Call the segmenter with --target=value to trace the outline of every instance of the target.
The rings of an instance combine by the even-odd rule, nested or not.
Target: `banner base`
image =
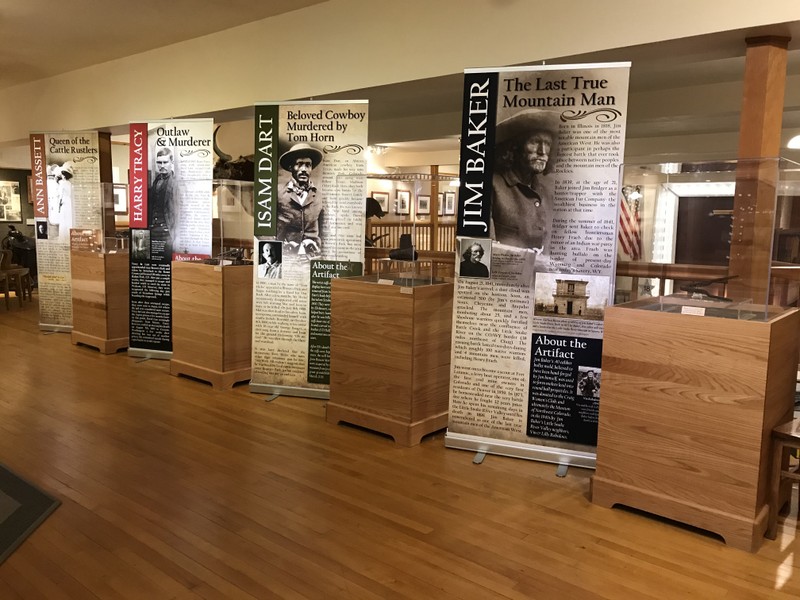
[[[73,327],[70,325],[59,325],[51,324],[39,323],[39,327],[40,331],[47,332],[64,332],[68,333],[71,332]]]
[[[172,356],[172,351],[164,351],[136,348],[128,348],[127,353],[129,357],[165,360],[170,360]]]
[[[326,389],[314,389],[266,384],[255,384],[251,383],[248,390],[252,393],[257,393],[301,397],[316,399],[328,400],[330,396],[330,391]]]
[[[556,447],[543,446],[456,433],[448,431],[445,436],[445,447],[450,448],[473,451],[478,453],[493,454],[510,457],[526,459],[584,468],[594,469],[596,465],[596,454]]]

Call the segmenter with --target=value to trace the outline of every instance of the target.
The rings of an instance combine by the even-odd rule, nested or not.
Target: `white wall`
[[[617,0],[608,4],[587,0],[544,3],[527,0],[408,0],[396,2],[377,0],[332,0],[315,6],[196,39],[0,91],[0,165],[26,167],[24,156],[11,148],[26,145],[29,131],[95,128],[124,128],[131,121],[200,114],[248,106],[258,101],[295,99],[462,72],[465,68],[521,64],[545,59],[800,19],[800,1],[764,0],[756,4],[743,0],[644,2],[637,0]],[[229,154],[250,153],[249,148],[233,151]],[[298,43],[298,27],[302,32],[302,43]]]

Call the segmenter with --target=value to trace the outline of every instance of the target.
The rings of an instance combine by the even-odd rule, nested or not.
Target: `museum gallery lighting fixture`
[[[800,149],[800,134],[794,136],[788,141],[787,146],[788,149]]]

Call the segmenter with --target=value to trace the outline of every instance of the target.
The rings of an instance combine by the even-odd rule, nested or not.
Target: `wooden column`
[[[778,166],[786,74],[788,37],[767,36],[746,39],[747,45],[738,155],[739,163],[737,169],[729,273],[738,277],[730,282],[730,293],[733,298],[750,298],[758,304],[766,301],[769,288],[769,272],[776,205],[776,188],[778,181]]]
[[[431,207],[430,220],[431,224],[430,239],[430,251],[436,251],[439,249],[438,244],[438,225],[439,203],[439,185],[438,178],[439,172],[438,165],[431,165],[430,172],[432,177],[430,189],[431,199],[430,205]]]

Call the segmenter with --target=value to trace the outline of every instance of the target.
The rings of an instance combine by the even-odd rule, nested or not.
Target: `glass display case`
[[[455,177],[415,173],[340,175],[337,180],[337,206],[363,206],[365,217],[358,229],[343,221],[337,225],[349,228],[347,237],[336,234],[335,239],[347,241],[335,248],[335,257],[349,256],[361,250],[364,257],[364,275],[331,280],[330,315],[330,399],[326,408],[326,420],[331,423],[344,422],[368,428],[391,436],[398,445],[417,445],[423,436],[445,427],[447,423],[453,295],[454,247],[454,221],[449,227],[439,223],[440,216],[437,201],[447,192],[455,201]]]
[[[792,418],[798,366],[798,330],[800,315],[797,306],[800,264],[776,255],[782,233],[800,222],[800,165],[778,158],[712,162],[625,166],[621,174],[617,300],[627,287],[628,301],[608,308],[605,312],[596,472],[592,484],[592,502],[609,507],[619,503],[717,533],[730,545],[755,552],[767,528],[770,434],[775,426]]]
[[[249,380],[251,372],[251,332],[253,297],[253,182],[215,178],[212,182],[211,256],[199,262],[176,261],[172,263],[172,352],[169,371],[174,375],[185,375],[208,382],[217,389],[226,389],[241,381]]]
[[[337,207],[359,202],[364,203],[365,218],[360,230],[343,221],[334,221],[333,226],[338,228],[333,256],[337,258],[355,253],[351,246],[360,245],[364,255],[364,276],[372,280],[412,286],[453,279],[455,242],[455,203],[458,180],[456,176],[422,173],[394,173],[390,174],[344,174],[337,177]],[[343,227],[353,228],[351,236],[338,235]]]
[[[252,181],[246,181],[223,179],[216,179],[212,181],[213,191],[213,234],[212,257],[204,262],[209,264],[226,265],[253,265],[253,229],[254,185]]]
[[[114,208],[115,188],[122,184],[102,183],[79,183],[64,184],[61,188],[52,185],[48,190],[48,204],[47,217],[36,217],[36,240],[46,240],[68,244],[71,251],[86,251],[99,253],[116,252],[127,248],[127,242],[117,237],[114,219]]]
[[[418,270],[419,262],[395,261],[386,272],[375,272],[365,276],[334,279],[331,283],[330,340],[330,397],[326,410],[326,420],[331,423],[345,422],[388,434],[400,445],[417,445],[423,436],[447,426],[453,295],[453,282],[435,281],[430,275],[430,268],[423,266]]]
[[[768,305],[793,306],[798,302],[800,277],[800,164],[781,158],[762,158],[686,163],[628,164],[621,167],[620,182],[617,279],[615,297],[617,303],[644,297],[667,295],[701,301],[744,303],[764,312],[762,320],[769,317]]]
[[[70,268],[72,285],[71,289],[73,324],[71,335],[72,343],[91,346],[108,355],[129,347],[129,274],[128,233],[116,231],[114,215],[124,201],[127,211],[127,186],[123,184],[103,183],[76,183],[72,185],[71,211],[65,210],[65,198],[50,204],[47,220],[37,220],[37,237],[41,234],[51,240],[62,240],[65,233],[69,231]]]

